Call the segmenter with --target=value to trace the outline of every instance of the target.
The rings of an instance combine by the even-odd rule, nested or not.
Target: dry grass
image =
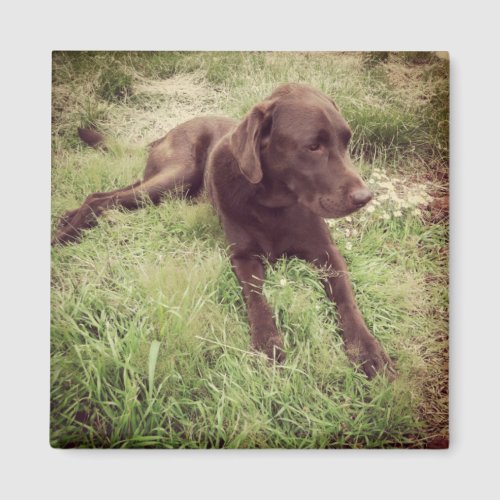
[[[209,85],[203,74],[199,72],[175,75],[166,80],[155,80],[143,77],[137,77],[133,96],[127,106],[114,107],[109,114],[108,127],[112,130],[117,130],[117,137],[127,143],[133,142],[148,143],[162,136],[172,128],[188,119],[198,116],[220,113],[225,97],[224,93],[217,91]]]

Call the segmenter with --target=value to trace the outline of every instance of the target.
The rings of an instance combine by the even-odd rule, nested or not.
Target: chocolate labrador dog
[[[105,193],[90,194],[80,208],[64,214],[52,243],[65,243],[77,239],[83,229],[91,227],[102,212],[111,207],[137,208],[148,199],[158,204],[165,193],[176,189],[185,195],[196,195],[204,185],[219,216],[230,246],[232,267],[241,285],[247,308],[253,347],[279,362],[284,360],[282,339],[262,291],[264,276],[264,258],[271,262],[284,255],[304,259],[321,269],[327,295],[337,305],[343,338],[349,358],[361,367],[370,379],[382,370],[391,379],[394,373],[391,361],[375,338],[369,331],[356,304],[345,261],[334,244],[324,218],[339,218],[358,210],[370,201],[372,195],[350,164],[348,149],[351,132],[335,103],[323,93],[309,86],[300,84],[287,84],[279,87],[264,101],[253,108],[240,124],[228,118],[208,117],[196,118],[178,126],[161,139],[152,143],[143,180],[125,188]],[[94,148],[102,144],[103,138],[96,132],[80,129],[80,137]]]

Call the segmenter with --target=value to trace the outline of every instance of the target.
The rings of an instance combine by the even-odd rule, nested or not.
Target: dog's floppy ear
[[[255,106],[247,115],[242,122],[233,133],[230,139],[231,148],[242,173],[251,183],[256,184],[260,182],[263,176],[260,151],[263,136],[269,133],[272,118],[270,114],[271,103],[262,103]]]

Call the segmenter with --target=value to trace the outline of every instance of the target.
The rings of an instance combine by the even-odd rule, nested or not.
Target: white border
[[[7,153],[2,169],[2,293],[3,300],[2,369],[1,452],[4,479],[0,486],[1,496],[19,498],[46,494],[53,498],[128,498],[153,496],[219,498],[269,496],[310,498],[345,495],[349,498],[437,498],[457,493],[488,499],[497,488],[495,481],[497,446],[499,328],[496,319],[499,275],[495,257],[499,253],[497,212],[499,178],[498,151],[498,97],[497,16],[492,3],[476,1],[472,7],[423,0],[406,5],[399,1],[325,3],[314,0],[298,3],[215,1],[176,5],[144,1],[135,3],[85,1],[72,8],[68,2],[10,4],[4,11],[2,86],[2,146]],[[447,451],[188,451],[54,451],[48,446],[49,334],[50,89],[51,51],[61,49],[352,50],[450,50],[452,74],[452,250],[451,254],[452,340],[451,448]]]

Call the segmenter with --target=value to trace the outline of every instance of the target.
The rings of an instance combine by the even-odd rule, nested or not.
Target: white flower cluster
[[[346,239],[345,250],[352,250],[353,244],[348,239],[356,239],[362,224],[370,220],[379,220],[388,221],[394,218],[399,218],[409,214],[416,216],[421,216],[421,208],[434,199],[427,193],[431,186],[424,183],[409,183],[406,178],[393,176],[389,178],[380,168],[374,168],[368,182],[369,187],[374,195],[373,200],[363,209],[352,216],[348,216],[341,219],[326,219],[327,224],[336,232],[336,236]]]
[[[380,168],[374,168],[368,183],[372,192],[374,193],[374,197],[370,204],[366,207],[366,211],[375,215],[380,219],[385,220],[400,217],[409,212],[416,216],[422,215],[419,207],[427,205],[432,199],[427,190],[429,186],[424,183],[416,183],[408,184],[404,178],[394,176],[390,179]]]

